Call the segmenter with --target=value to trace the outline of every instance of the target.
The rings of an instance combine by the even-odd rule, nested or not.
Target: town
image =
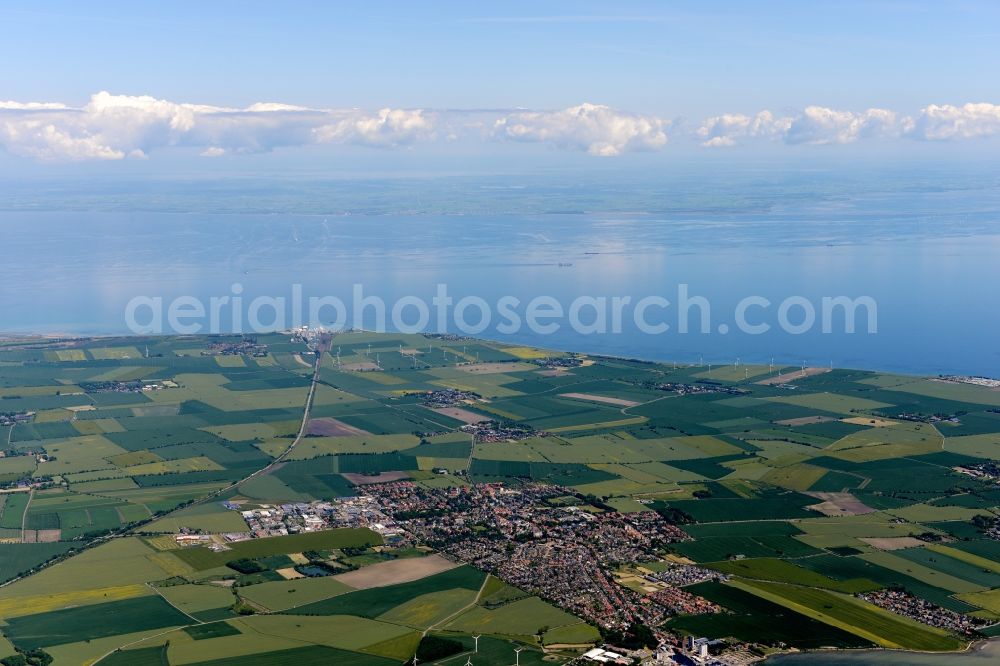
[[[218,552],[228,550],[230,544],[251,539],[284,536],[346,527],[371,529],[382,537],[386,548],[406,548],[426,544],[454,561],[471,564],[529,593],[541,597],[616,635],[644,626],[655,639],[657,649],[609,645],[589,651],[579,658],[583,663],[662,664],[740,664],[754,661],[741,644],[721,657],[709,657],[707,638],[688,645],[658,626],[671,616],[723,612],[719,606],[683,589],[687,586],[711,580],[726,581],[727,575],[678,561],[651,569],[642,564],[659,562],[667,545],[690,538],[655,512],[623,513],[596,509],[583,498],[567,494],[567,489],[549,484],[526,484],[513,488],[500,483],[483,483],[439,489],[427,489],[405,480],[368,485],[360,495],[324,501],[253,505],[224,501],[224,508],[239,512],[249,529],[216,536],[185,530],[174,537],[180,547],[205,546]],[[713,641],[712,646],[730,647],[725,641]]]
[[[659,559],[665,545],[690,538],[654,512],[625,513],[596,511],[582,500],[566,503],[566,489],[546,484],[526,484],[515,489],[496,482],[440,489],[426,489],[406,481],[369,486],[365,491],[378,497],[385,513],[392,515],[403,529],[430,546],[491,573],[509,583],[548,600],[606,629],[624,629],[636,624],[654,627],[676,612],[718,612],[715,606],[679,590],[675,596],[644,596],[616,582],[616,571],[625,566]]]

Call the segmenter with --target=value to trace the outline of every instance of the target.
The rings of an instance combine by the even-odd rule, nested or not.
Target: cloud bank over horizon
[[[902,115],[889,109],[871,108],[861,112],[845,111],[810,105],[797,114],[778,117],[766,109],[751,117],[740,114],[726,114],[705,119],[694,132],[703,147],[728,147],[754,139],[766,138],[792,144],[826,145],[831,144],[848,144],[865,139],[884,139],[907,138],[926,141],[966,140],[989,137],[1000,133],[1000,106],[988,103],[968,103],[961,106],[945,105],[930,105],[921,109],[915,117]]]
[[[725,113],[694,124],[675,123],[655,115],[635,113],[589,102],[559,110],[449,110],[386,108],[375,110],[351,109],[322,109],[270,102],[236,108],[173,102],[149,96],[115,95],[104,91],[94,94],[86,104],[76,107],[56,102],[0,101],[0,149],[17,156],[55,162],[142,159],[157,151],[172,148],[194,149],[205,157],[271,152],[276,149],[312,145],[355,145],[381,149],[399,149],[422,143],[447,143],[459,141],[530,143],[603,157],[662,150],[670,144],[689,141],[707,148],[725,148],[762,141],[790,145],[844,145],[869,140],[966,141],[1000,135],[1000,105],[985,103],[929,105],[910,115],[879,107],[856,112],[809,105],[800,111],[780,115],[765,109],[752,115]]]

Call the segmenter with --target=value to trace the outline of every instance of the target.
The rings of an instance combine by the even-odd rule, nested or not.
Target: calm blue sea
[[[494,306],[503,295],[517,297],[522,317],[528,300],[550,295],[566,309],[577,297],[664,297],[673,305],[647,309],[647,321],[671,323],[668,333],[642,333],[626,308],[620,334],[573,331],[565,317],[556,333],[540,334],[522,325],[515,333],[501,333],[497,312],[482,335],[525,344],[681,362],[770,362],[878,369],[914,373],[1000,374],[1000,185],[989,180],[976,186],[860,188],[828,185],[815,194],[798,190],[786,197],[773,182],[767,197],[743,208],[730,189],[724,205],[713,206],[711,192],[699,193],[697,205],[629,212],[477,213],[285,214],[24,210],[0,212],[2,275],[0,283],[0,331],[96,334],[126,332],[125,307],[134,296],[207,299],[232,294],[238,282],[245,304],[259,296],[292,298],[294,284],[302,285],[302,296],[336,296],[352,307],[354,284],[391,305],[404,295],[430,300],[441,283],[455,300],[474,295]],[[822,297],[871,297],[877,305],[877,333],[870,334],[860,314],[855,334],[843,333],[843,319],[831,318],[831,333],[821,331]],[[781,331],[776,309],[788,297],[805,298],[815,309],[818,321],[804,334]],[[702,309],[690,310],[693,331],[679,334],[678,290],[681,285],[710,303],[710,331],[700,332]],[[734,309],[741,298],[764,297],[773,305],[747,310],[748,321],[772,325],[765,335],[737,331]],[[800,324],[804,311],[795,305],[788,318]],[[594,320],[592,310],[580,308],[580,321]],[[476,323],[478,310],[470,309],[465,319]],[[232,325],[223,309],[224,328]]]

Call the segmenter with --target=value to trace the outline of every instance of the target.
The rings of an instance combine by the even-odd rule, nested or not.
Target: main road
[[[305,436],[308,429],[309,419],[321,371],[323,358],[330,348],[333,335],[325,333],[320,335],[315,354],[316,358],[313,367],[313,372],[300,426],[295,438],[286,448],[268,464],[262,468],[255,471],[249,475],[198,500],[189,505],[175,509],[164,515],[169,515],[175,511],[188,506],[203,504],[210,501],[252,479],[270,472],[277,465],[284,461]]]

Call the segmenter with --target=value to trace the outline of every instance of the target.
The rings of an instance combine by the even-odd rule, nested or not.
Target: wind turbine
[[[418,659],[416,655],[414,655],[412,663],[413,666],[417,666],[418,662]]]
[[[519,666],[519,656],[520,652],[524,649],[523,647],[519,647],[514,649],[516,657],[516,662],[515,666]]]
[[[481,636],[482,635],[475,635],[471,637],[475,640],[475,645],[474,652],[478,654],[478,641]]]

